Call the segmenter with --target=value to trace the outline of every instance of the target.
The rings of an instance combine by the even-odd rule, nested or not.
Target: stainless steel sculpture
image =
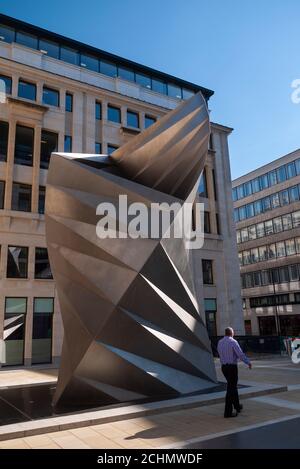
[[[96,155],[52,154],[48,177],[46,203],[46,234],[51,265],[58,292],[64,327],[64,338],[60,371],[54,402],[70,402],[74,404],[102,404],[179,395],[194,392],[215,386],[216,375],[207,332],[199,313],[184,240],[175,238],[99,239],[96,235],[96,225],[99,219],[95,209],[100,202],[111,201],[117,206],[119,194],[126,194],[129,202],[142,202],[149,206],[151,202],[178,202],[182,205],[187,200],[194,200],[207,153],[209,134],[209,118],[205,101],[199,93],[122,146],[109,157]],[[170,224],[177,223],[175,214]],[[126,229],[120,223],[119,231]]]

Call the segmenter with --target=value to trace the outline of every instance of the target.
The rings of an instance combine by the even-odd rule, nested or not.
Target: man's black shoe
[[[242,411],[243,407],[242,403],[237,410],[236,408],[237,413],[240,413]]]
[[[224,414],[224,418],[231,418],[236,417],[238,416],[238,412],[237,411],[233,411],[235,412],[231,412],[233,413],[228,415]]]

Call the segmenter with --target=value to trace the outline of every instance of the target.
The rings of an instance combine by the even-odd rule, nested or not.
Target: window
[[[241,231],[239,230],[237,230],[236,233],[237,244],[240,244],[241,242]]]
[[[233,201],[236,201],[237,199],[237,188],[235,187],[236,188],[232,188],[232,197]]]
[[[26,33],[19,31],[17,31],[16,36],[16,42],[20,44],[30,48],[37,49],[38,43],[38,39],[36,36]]]
[[[134,81],[134,72],[127,68],[118,66],[118,76],[123,79],[130,81]],[[115,75],[110,75],[113,76]]]
[[[256,178],[251,181],[252,185],[252,192],[255,193],[259,191],[260,191],[260,189],[259,178]]]
[[[65,102],[65,108],[66,112],[73,112],[73,95],[69,93],[66,93]]]
[[[108,114],[108,120],[112,122],[121,123],[121,111],[119,108],[109,105],[108,106],[107,110]]]
[[[268,253],[267,246],[262,246],[260,247],[259,248],[259,261],[264,261],[268,259]]]
[[[267,246],[268,254],[268,259],[272,259],[276,258],[276,248],[275,243],[273,243]]]
[[[243,185],[239,185],[239,187],[238,185],[236,189],[237,191],[237,198],[240,199],[244,197],[244,187]]]
[[[243,264],[245,265],[249,265],[251,262],[251,254],[250,250],[247,250],[243,251]]]
[[[252,249],[251,250],[251,263],[257,263],[259,260],[259,255],[258,248],[254,248]]]
[[[286,179],[286,175],[285,166],[282,166],[276,169],[277,181],[279,183],[284,182]]]
[[[182,95],[181,88],[179,86],[172,84],[168,83],[167,87],[168,91],[168,96],[174,97],[175,98],[182,99]]]
[[[9,77],[2,75],[0,75],[0,81],[4,82],[4,90],[2,87],[1,89],[6,95],[11,94],[12,90],[12,79]]]
[[[257,215],[261,213],[262,213],[262,207],[261,200],[258,200],[254,202],[254,209],[255,215]]]
[[[237,222],[239,221],[239,212],[238,208],[235,208],[233,214],[234,221]]]
[[[271,201],[270,197],[266,197],[262,199],[262,202],[263,212],[265,212],[272,209],[271,202]]]
[[[205,284],[213,284],[213,271],[212,260],[210,260],[202,259],[202,264],[203,282]]]
[[[36,85],[32,83],[27,82],[22,80],[19,80],[18,87],[18,95],[19,97],[35,101],[36,99]]]
[[[269,182],[268,175],[267,173],[259,177],[259,183],[261,190],[263,190],[269,187]]]
[[[150,116],[146,115],[145,116],[145,128],[148,128],[149,127],[156,122],[156,119]]]
[[[90,70],[97,72],[99,72],[99,62],[97,58],[89,55],[83,54],[81,54],[81,60],[80,65],[83,67],[85,67]]]
[[[0,121],[0,161],[6,161],[7,159],[8,139],[9,124],[6,122],[4,122]]]
[[[299,255],[300,253],[300,237],[296,237],[298,238],[295,238],[296,250]]]
[[[296,254],[295,242],[294,239],[290,239],[285,241],[286,251],[286,255],[288,256]]]
[[[300,226],[300,211],[297,211],[292,214],[293,223],[293,227],[297,227]]]
[[[193,91],[185,89],[184,87],[182,90],[182,95],[183,99],[186,99],[184,100],[191,98],[195,93]]]
[[[247,181],[249,182],[244,183],[244,193],[245,197],[246,197],[252,194],[252,188],[251,181]]]
[[[295,164],[297,176],[298,175],[300,174],[300,159],[296,159],[298,160],[295,160]]]
[[[25,324],[27,305],[27,298],[15,297],[17,298],[5,297],[4,337],[5,341],[6,357],[5,366],[23,365],[24,360],[24,346]]]
[[[276,209],[274,208],[280,207],[279,193],[277,193],[270,195],[270,196],[273,209]]]
[[[280,202],[282,206],[289,204],[289,197],[288,190],[284,190],[280,192]]]
[[[55,133],[44,130],[42,130],[41,137],[40,161],[40,167],[46,169],[48,169],[50,158],[52,152],[56,152],[58,147],[58,135]]]
[[[299,275],[298,266],[296,265],[291,265],[287,268],[289,268],[289,275],[290,281],[298,281],[299,279]]]
[[[47,87],[43,87],[43,103],[49,105],[57,107],[59,106],[59,93],[58,91]]]
[[[283,267],[279,268],[279,274],[280,282],[282,283],[289,282],[289,276],[288,267]]]
[[[0,181],[0,209],[3,209],[4,207],[4,203],[5,187],[5,183],[4,181]]]
[[[273,219],[273,224],[275,234],[276,233],[283,231],[282,219],[281,217],[277,217]]]
[[[78,65],[79,61],[79,55],[77,51],[73,49],[67,47],[61,46],[60,51],[60,59],[71,64]]]
[[[44,214],[45,208],[45,193],[46,191],[44,186],[39,186],[39,191],[38,208],[38,213],[40,214]]]
[[[54,307],[54,298],[35,298],[34,301],[33,320],[32,339],[32,364],[51,363],[52,355],[51,351],[52,347],[52,322]]]
[[[295,202],[293,201],[298,201],[299,199],[298,186],[294,186],[289,189],[289,195],[290,203]]]
[[[95,153],[97,154],[101,154],[101,143],[99,142],[95,142]]]
[[[252,273],[247,273],[249,274],[245,274],[245,288],[252,288],[253,284],[253,277]]]
[[[294,161],[286,165],[287,178],[292,178],[296,176],[296,170],[295,163]]]
[[[43,248],[37,247],[35,250],[35,278],[38,279],[52,279],[52,275],[49,261],[47,248]]]
[[[72,137],[67,135],[65,135],[64,140],[64,152],[70,153],[71,151],[72,153]]]
[[[282,316],[279,316],[281,334],[285,336],[294,337],[299,335],[300,325],[300,320],[298,316],[299,315],[286,315]]]
[[[260,238],[265,236],[264,227],[264,223],[262,222],[263,223],[258,223],[256,226],[257,238]]]
[[[152,78],[152,90],[159,93],[163,94],[167,94],[167,88],[166,83],[165,83],[161,80]],[[186,97],[185,99],[187,99]]]
[[[265,221],[265,235],[267,236],[273,234],[273,221],[272,219],[270,220]]]
[[[0,25],[0,40],[3,41],[10,43],[15,41],[15,31],[14,29],[9,27],[9,26],[4,25]]]
[[[253,225],[248,227],[248,232],[249,240],[252,240],[257,238],[256,227],[256,225]],[[247,228],[246,229],[247,231]]]
[[[28,264],[28,247],[8,246],[7,270],[7,278],[27,278]]]
[[[249,218],[254,216],[254,208],[253,203],[251,203],[246,205],[246,217]]]
[[[204,233],[211,233],[210,222],[210,215],[208,211],[204,211]]]
[[[243,220],[246,219],[246,208],[247,207],[243,206],[238,209],[239,211],[239,220]]]
[[[270,186],[277,184],[277,178],[276,171],[274,170],[269,172],[269,182]]]
[[[113,63],[106,61],[101,60],[100,63],[100,73],[112,77],[116,77],[117,75],[117,66]]]
[[[276,245],[276,255],[278,258],[281,257],[285,257],[286,255],[285,245],[284,241],[280,242],[277,242]]]
[[[135,112],[127,110],[127,126],[137,128],[139,128],[139,114]]]
[[[206,325],[209,337],[218,335],[217,334],[216,314],[217,312],[217,303],[215,298],[205,298],[204,300],[204,304],[206,321]]]
[[[31,210],[31,187],[32,186],[23,184],[17,183],[13,183],[12,190],[12,210],[30,212]]]
[[[265,336],[272,336],[277,334],[276,324],[274,316],[263,316],[258,318],[260,335]]]
[[[248,230],[247,228],[243,228],[242,230],[241,228],[241,241],[244,242],[248,241]]]
[[[118,147],[114,145],[110,144],[109,145],[108,143],[107,148],[108,155],[112,154],[117,148],[118,150]]]
[[[150,90],[151,86],[151,78],[148,76],[144,74],[140,73],[136,73],[135,77],[136,77],[135,81],[143,87],[149,88]]]
[[[95,105],[95,119],[97,120],[101,120],[102,116],[102,107],[100,102],[96,102]]]
[[[200,197],[204,197],[206,198],[208,197],[207,190],[207,183],[206,174],[206,170],[204,167],[204,169],[201,176],[199,185],[198,192]]]
[[[287,214],[282,216],[283,230],[288,230],[292,229],[292,218],[291,214]]]
[[[59,44],[58,44],[54,42],[42,39],[40,39],[39,42],[39,50],[44,53],[51,57],[56,58],[54,59],[59,59]]]

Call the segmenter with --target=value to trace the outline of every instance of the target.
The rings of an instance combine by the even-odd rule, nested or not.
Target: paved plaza
[[[279,357],[253,361],[253,369],[249,370],[241,363],[239,367],[240,381],[264,384],[283,385],[288,386],[288,391],[241,399],[245,409],[236,419],[223,419],[223,403],[219,403],[157,414],[83,427],[0,441],[0,448],[95,448],[102,449],[145,448],[232,448],[270,447],[300,448],[300,437],[298,431],[300,420],[300,366],[292,364],[289,358]],[[55,383],[57,370],[51,369],[31,369],[0,371],[0,387],[47,383]],[[218,377],[223,380],[218,361],[217,362]]]

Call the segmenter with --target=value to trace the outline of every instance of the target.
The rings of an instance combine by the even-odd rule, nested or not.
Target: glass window
[[[252,288],[253,286],[253,274],[251,273],[247,273],[249,274],[245,274],[245,288]]]
[[[269,178],[269,182],[270,186],[277,184],[277,177],[276,172],[275,170],[268,172]]]
[[[234,221],[237,222],[239,221],[239,210],[240,209],[236,208],[234,210]]]
[[[252,225],[248,227],[248,230],[249,240],[252,240],[257,238],[256,227],[256,225]]]
[[[180,87],[174,84],[172,84],[168,83],[167,87],[168,91],[168,96],[170,96],[176,98],[182,99],[182,92]]]
[[[5,187],[5,183],[4,181],[0,181],[0,209],[3,209],[4,207],[4,203]]]
[[[289,271],[289,275],[290,281],[297,281],[299,280],[299,276],[298,267],[297,265],[291,265],[288,267]]]
[[[251,262],[251,254],[250,250],[246,250],[242,252],[243,256],[243,264],[245,265],[249,265]]]
[[[276,258],[276,250],[275,243],[271,244],[267,246],[268,255],[268,259],[272,259]]]
[[[46,169],[48,169],[50,159],[51,155],[52,152],[56,152],[58,148],[58,135],[55,133],[44,130],[42,130],[41,137],[40,161],[40,167]]]
[[[131,70],[127,68],[118,66],[118,76],[123,79],[130,81],[135,81],[134,72]],[[110,75],[113,76],[115,75]]]
[[[276,169],[277,181],[279,183],[284,182],[286,179],[286,175],[285,166],[282,166]]]
[[[278,258],[281,257],[285,257],[286,255],[285,245],[284,241],[281,241],[276,243],[276,255]]]
[[[206,325],[208,332],[209,336],[216,336],[217,334],[216,314],[217,308],[216,299],[212,299],[210,298],[208,299],[204,299],[205,313],[206,321]]]
[[[102,118],[102,106],[100,102],[96,102],[95,105],[95,119],[97,120],[101,120]]]
[[[251,263],[257,263],[259,260],[259,255],[258,248],[254,248],[252,249],[251,250]]]
[[[267,236],[273,234],[274,230],[273,229],[273,223],[272,219],[270,220],[265,221],[265,235]]]
[[[13,183],[12,190],[12,210],[30,212],[31,210],[31,187],[32,186],[23,184],[17,183]]]
[[[0,40],[3,41],[10,43],[15,41],[15,30],[12,28],[8,26],[0,24]]]
[[[81,66],[93,71],[98,72],[99,72],[99,62],[97,58],[89,55],[83,54],[81,54],[81,56],[80,60],[81,60],[80,64]]]
[[[293,223],[293,227],[297,227],[300,226],[300,211],[297,211],[293,213],[292,216]]]
[[[66,112],[73,112],[73,95],[69,93],[66,93],[65,102],[65,108]]]
[[[261,200],[258,200],[254,202],[254,210],[256,215],[260,214],[261,212],[262,214],[262,205]]]
[[[259,191],[260,191],[260,189],[259,178],[256,178],[251,181],[252,185],[252,192],[255,193]]]
[[[54,42],[42,39],[40,39],[39,42],[39,50],[42,52],[47,54],[47,55],[56,59],[59,59],[59,44],[58,44]]]
[[[114,151],[118,149],[118,146],[112,145],[113,144],[109,144],[108,143],[107,148],[108,155],[112,154]]]
[[[101,60],[100,63],[100,73],[111,77],[115,77],[119,74],[117,72],[117,68],[116,64],[106,61]]]
[[[32,166],[33,159],[34,141],[34,130],[35,129],[18,125],[16,126],[15,149],[14,160],[15,164],[20,164],[30,166]]]
[[[287,178],[291,178],[296,176],[296,169],[294,161],[286,165]]]
[[[22,80],[19,80],[18,87],[18,95],[19,97],[35,101],[36,99],[36,85]]]
[[[240,252],[238,253],[239,263],[242,267],[243,263],[243,254],[244,253]]]
[[[246,219],[246,208],[247,207],[243,206],[239,208],[239,220],[243,220]]]
[[[39,192],[38,209],[38,213],[40,214],[44,214],[45,206],[45,187],[43,186],[39,186]]]
[[[289,195],[290,203],[295,202],[293,201],[298,201],[299,199],[299,197],[298,186],[294,186],[289,189]]]
[[[296,250],[299,255],[300,253],[300,237],[296,237],[298,238],[295,238]]]
[[[27,278],[28,264],[28,247],[8,246],[7,269],[7,278]]]
[[[52,279],[52,275],[49,261],[47,248],[42,248],[38,247],[36,248],[35,249],[35,278],[38,279]]]
[[[78,51],[75,50],[70,48],[61,46],[60,51],[60,59],[71,64],[78,65],[79,63],[79,56]]]
[[[25,323],[27,304],[27,298],[5,298],[5,306],[4,329],[3,337],[5,341],[5,363],[2,365],[8,366],[19,365],[23,365],[24,359],[24,345]]]
[[[253,203],[251,203],[246,205],[246,214],[247,218],[253,217],[254,215],[254,208]]]
[[[264,225],[264,224],[262,221],[260,224],[259,222],[256,226],[257,238],[260,238],[265,236]]]
[[[190,98],[195,94],[194,91],[188,90],[184,88],[182,90],[182,97],[185,101],[186,100]]]
[[[101,143],[99,142],[95,142],[95,153],[97,154],[101,154]]]
[[[52,356],[51,352],[52,346],[52,321],[54,305],[53,298],[35,298],[34,301],[33,322],[32,337],[32,364],[50,363]]]
[[[288,256],[296,254],[295,242],[294,239],[290,239],[285,241],[286,249],[286,255]]]
[[[240,244],[241,242],[241,231],[239,230],[236,231],[237,239],[237,244]]]
[[[273,209],[276,209],[274,208],[280,207],[279,193],[277,193],[270,195],[270,196]]]
[[[289,197],[288,190],[284,190],[280,192],[280,202],[282,206],[289,204]]]
[[[283,231],[282,219],[281,217],[277,217],[273,219],[273,224],[275,234],[276,233]]]
[[[7,95],[11,94],[12,90],[12,80],[11,78],[4,75],[0,75],[0,82],[2,81],[4,84],[4,90],[1,86],[1,92]],[[1,103],[3,101],[2,99]]]
[[[135,112],[127,110],[127,126],[137,128],[139,128],[139,114]]]
[[[135,74],[135,79],[136,83],[140,84],[142,86],[150,89],[151,87],[151,78],[148,76],[144,74],[138,73]]]
[[[59,91],[43,86],[43,103],[49,105],[58,107],[59,105]]]
[[[165,83],[161,80],[156,79],[152,78],[152,90],[159,93],[163,94],[167,94],[167,88],[166,83]],[[186,96],[184,99],[188,99]]]
[[[242,229],[241,230],[241,238],[242,242],[244,242],[248,241],[248,231],[247,227]]]
[[[275,317],[273,316],[265,316],[261,317],[258,317],[260,335],[265,336],[274,336],[277,334],[276,330],[276,326]]]
[[[4,163],[7,159],[8,139],[9,124],[6,122],[4,122],[0,121],[0,161],[4,161]]]
[[[71,153],[72,151],[72,137],[68,135],[65,135],[64,140],[64,152]]]
[[[268,251],[267,246],[263,246],[259,247],[259,260],[262,261],[267,260],[268,258]]]
[[[244,197],[244,188],[243,184],[238,186],[237,187],[237,198],[240,199]]]
[[[288,267],[282,267],[280,268],[279,269],[279,275],[280,281],[281,283],[288,282],[289,282],[289,274]]]
[[[282,216],[283,230],[288,230],[292,229],[292,218],[291,214],[287,214]]]
[[[204,197],[206,198],[208,197],[207,190],[206,170],[205,168],[204,169],[201,176],[199,184],[198,192],[200,197]]]
[[[148,128],[149,127],[156,122],[156,119],[150,116],[145,115],[145,128]]]
[[[270,284],[270,271],[268,270],[262,270],[261,273],[261,277],[262,285],[266,285]]]
[[[244,183],[244,193],[245,197],[246,197],[252,194],[252,188],[251,181],[247,181],[249,182]]]
[[[108,105],[107,109],[108,117],[107,115],[108,120],[112,122],[121,123],[121,111],[119,108],[109,105]]]
[[[210,223],[210,215],[208,211],[204,211],[204,233],[209,233],[211,232]]]
[[[20,44],[30,48],[37,49],[38,47],[38,40],[36,36],[26,33],[19,31],[17,31],[16,34],[16,42]]]
[[[212,260],[210,260],[202,259],[202,264],[203,282],[205,284],[213,284],[213,271]]]
[[[237,199],[237,188],[235,187],[236,188],[232,188],[232,197],[233,201],[236,201]]]
[[[263,212],[265,212],[272,209],[271,202],[271,200],[269,196],[268,196],[262,199],[262,206]]]
[[[262,191],[263,190],[269,187],[269,184],[268,173],[265,174],[259,177],[259,181],[260,185]]]
[[[253,272],[253,285],[254,287],[259,286],[262,284],[261,279],[261,272],[259,271],[255,271],[257,272]]]
[[[299,175],[300,173],[300,159],[296,159],[294,163],[295,163],[296,171],[297,175]]]

